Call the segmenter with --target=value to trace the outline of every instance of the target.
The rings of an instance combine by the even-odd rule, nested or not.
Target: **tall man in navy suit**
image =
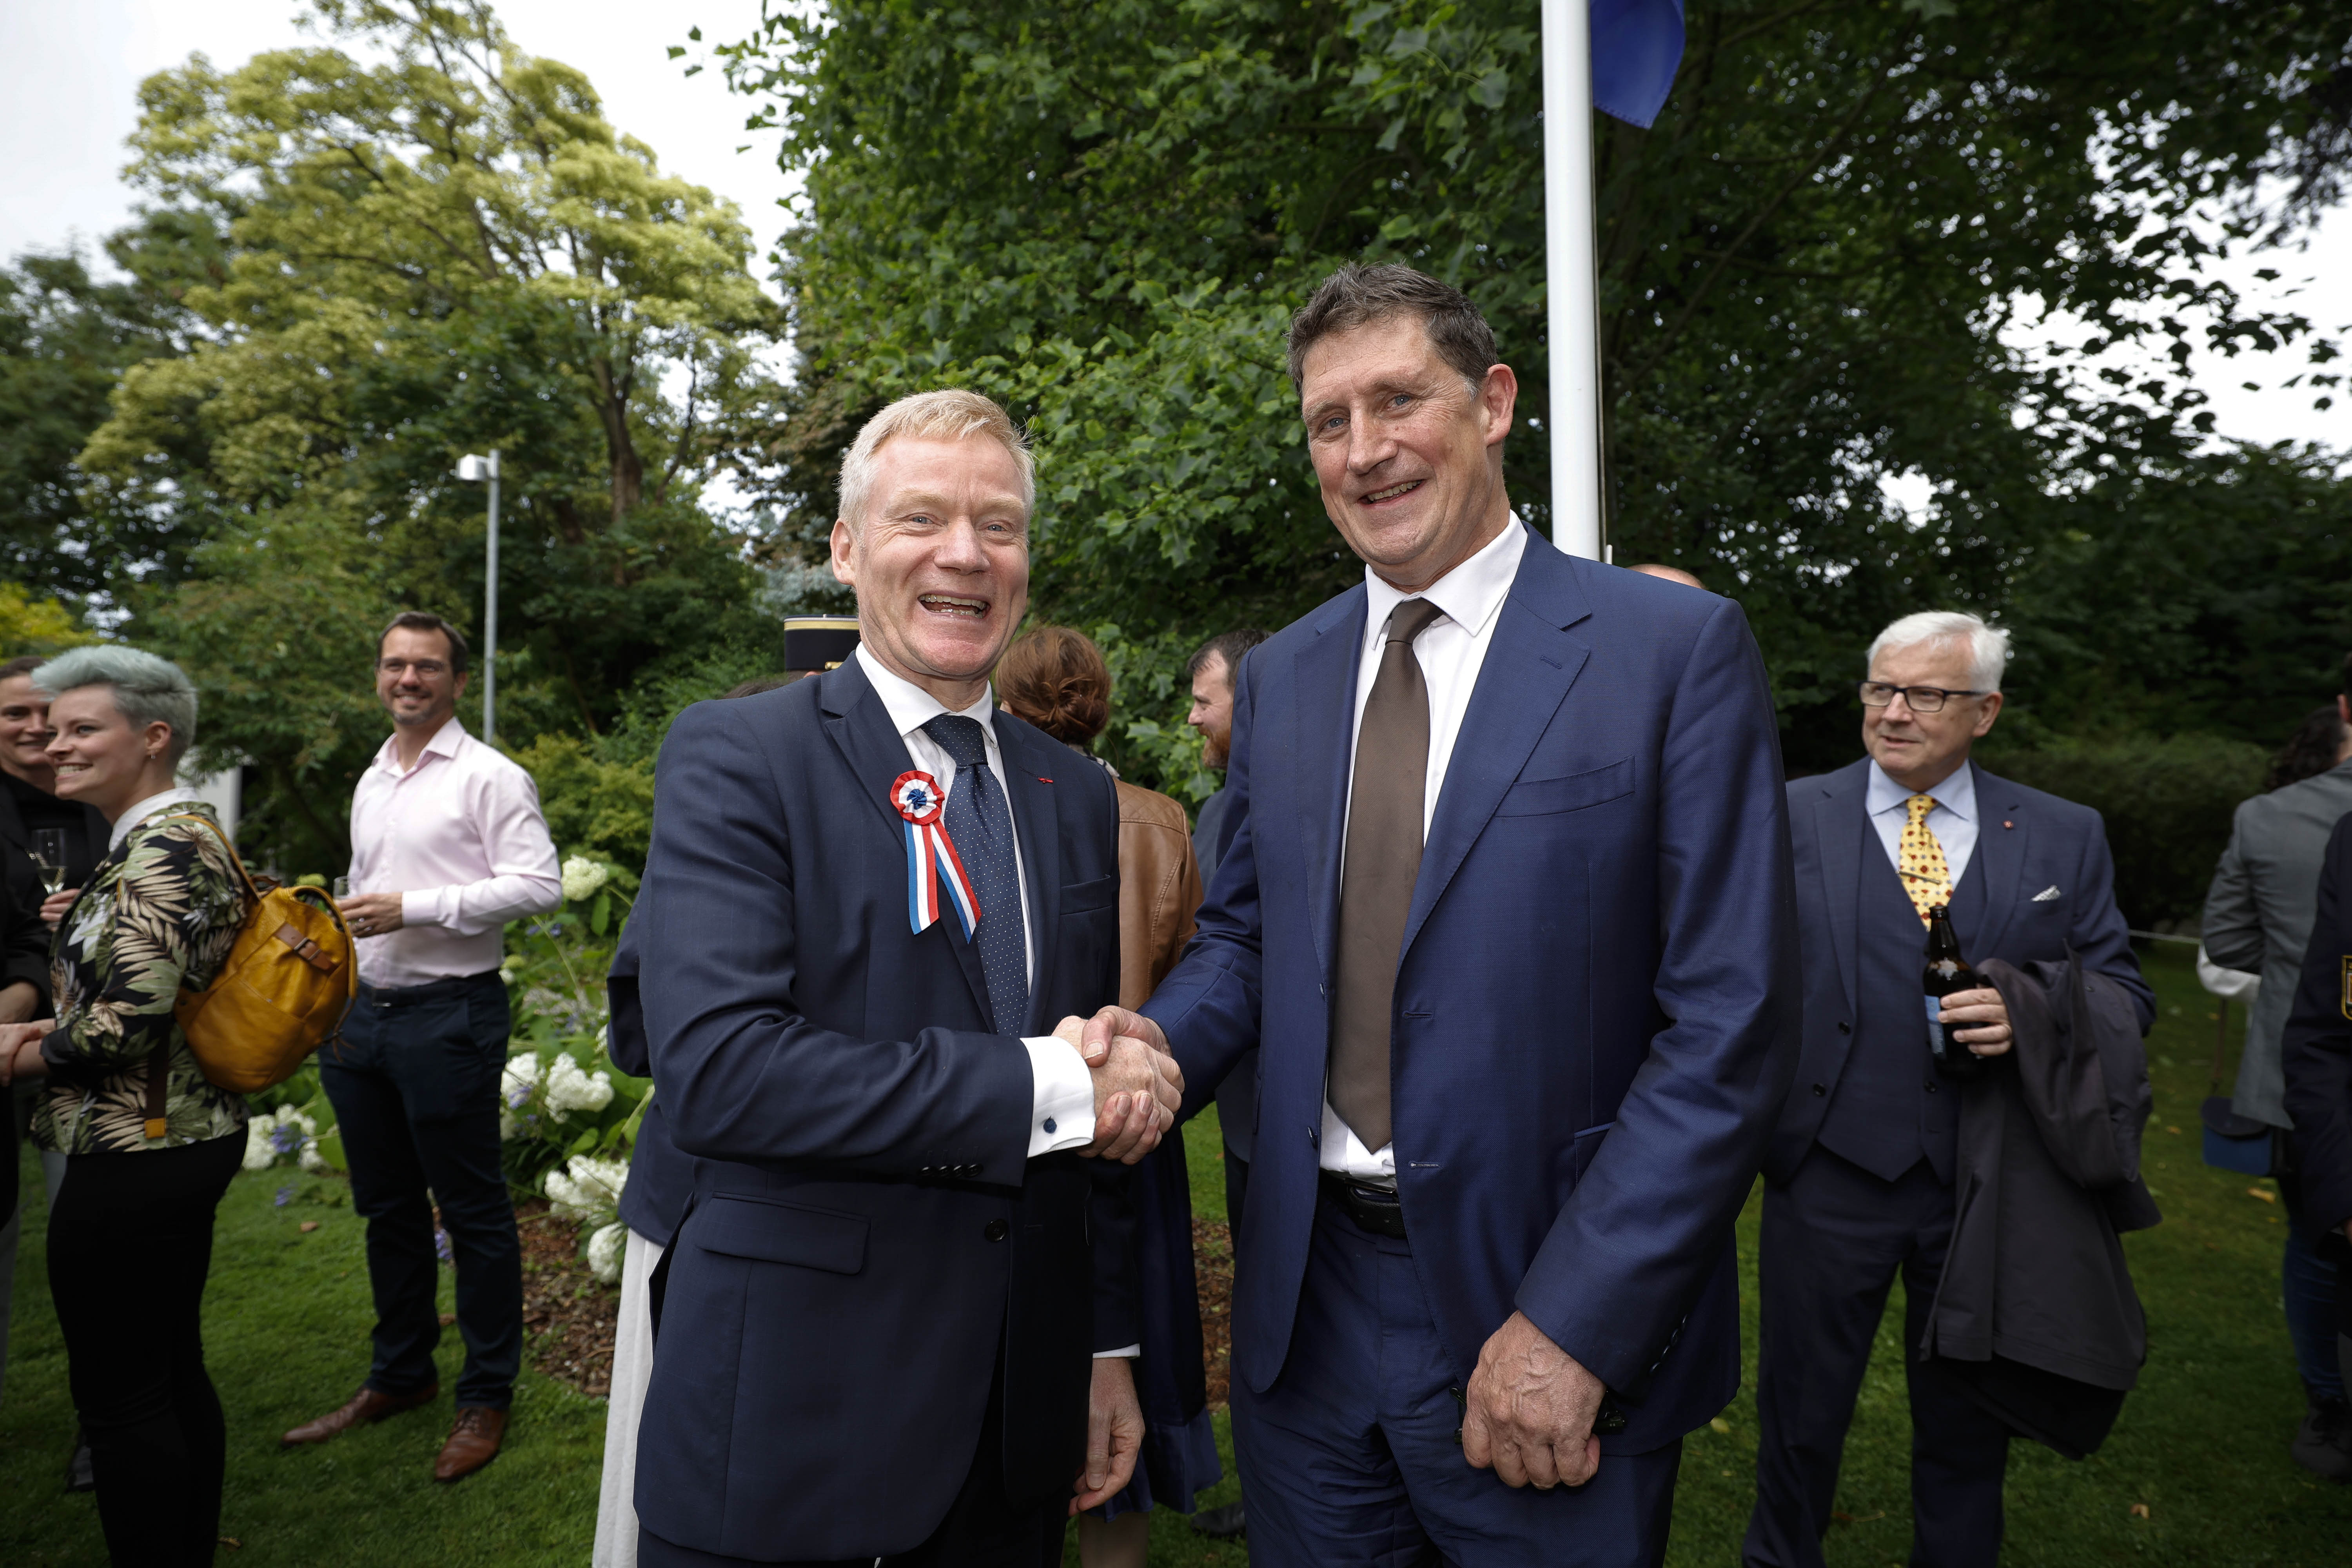
[[[1703,592],[1563,555],[1512,518],[1502,473],[1517,386],[1476,309],[1456,290],[1405,267],[1345,268],[1292,321],[1290,363],[1326,510],[1367,568],[1365,581],[1254,649],[1241,670],[1228,777],[1242,821],[1208,893],[1195,945],[1142,1012],[1097,1016],[1087,1033],[1160,1027],[1185,1070],[1189,1112],[1243,1052],[1262,1043],[1258,1131],[1236,1265],[1234,1403],[1254,1562],[1271,1563],[1656,1563],[1664,1555],[1681,1439],[1732,1397],[1740,1363],[1732,1230],[1794,1065],[1793,911],[1776,725],[1759,656],[1737,605]]]
[[[1758,1498],[1743,1551],[1746,1563],[1780,1568],[1822,1564],[1844,1437],[1892,1280],[1901,1272],[1908,1301],[1903,1342],[1913,1422],[1914,1563],[1931,1568],[1989,1568],[1998,1558],[2009,1431],[1937,1366],[1907,1353],[1921,1342],[1952,1230],[1958,1093],[1933,1068],[1922,982],[1927,910],[1944,904],[1969,962],[2061,960],[2071,947],[2086,968],[2114,976],[2137,998],[2145,1029],[2154,1010],[2112,893],[2113,866],[2097,812],[1987,773],[1969,755],[2000,714],[2008,636],[1968,614],[1923,612],[1894,622],[1871,645],[1860,693],[1865,760],[1787,785],[1796,859],[1804,1001],[1800,1068],[1764,1167]],[[2009,1051],[2010,1026],[1999,992],[1987,988],[1947,995],[1938,1015],[1979,1056]]]
[[[635,1504],[648,1568],[751,1562],[1035,1565],[1059,1544],[1063,1519],[1126,1485],[1142,1429],[1128,1362],[1139,1339],[1123,1173],[1171,1124],[1182,1080],[1167,1057],[1129,1037],[1082,1056],[1076,1018],[1117,994],[1117,805],[1108,776],[993,704],[987,677],[1025,609],[1033,479],[1027,448],[1001,408],[968,392],[904,398],[870,420],[845,459],[833,567],[857,592],[860,647],[842,667],[776,691],[688,709],[663,745],[647,874],[629,926],[656,1095],[677,1149],[696,1159],[693,1195],[652,1281],[657,1352],[640,1426]],[[952,857],[925,847],[934,823],[952,840]]]

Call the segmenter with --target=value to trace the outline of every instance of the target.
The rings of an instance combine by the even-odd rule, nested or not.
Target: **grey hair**
[[[1968,644],[1971,689],[1986,692],[1999,692],[2005,666],[2011,655],[2011,634],[2007,629],[1991,626],[1974,614],[1932,610],[1903,616],[1888,625],[1871,643],[1866,655],[1866,668],[1874,667],[1880,653],[1931,642],[1959,638]]]
[[[195,738],[198,700],[197,689],[179,666],[158,656],[121,645],[99,644],[70,648],[30,672],[34,686],[54,700],[68,691],[93,686],[110,687],[117,709],[136,729],[159,721],[167,724],[172,733],[164,755],[175,770]]]
[[[865,424],[842,462],[839,488],[842,518],[855,530],[862,529],[874,479],[876,455],[882,445],[894,438],[958,441],[982,435],[998,442],[1013,456],[1020,474],[1024,513],[1034,512],[1035,495],[1034,458],[1024,434],[1002,406],[985,395],[962,389],[941,389],[904,396],[882,409]]]

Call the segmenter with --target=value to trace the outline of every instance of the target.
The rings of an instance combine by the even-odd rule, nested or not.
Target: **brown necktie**
[[[1367,1149],[1375,1152],[1391,1142],[1391,1044],[1392,1000],[1401,947],[1423,847],[1425,783],[1430,741],[1430,707],[1423,674],[1411,646],[1413,638],[1442,613],[1436,605],[1419,599],[1402,602],[1391,613],[1377,675],[1359,730],[1346,833],[1329,1081],[1331,1105]]]

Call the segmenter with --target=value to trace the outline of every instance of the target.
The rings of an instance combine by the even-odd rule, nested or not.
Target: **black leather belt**
[[[497,981],[501,972],[494,969],[469,975],[446,978],[414,986],[395,988],[379,988],[362,984],[358,988],[357,1001],[373,1008],[387,1009],[413,1005],[458,995]]]
[[[1319,1173],[1320,1186],[1325,1194],[1349,1215],[1360,1228],[1378,1236],[1401,1240],[1407,1238],[1401,1200],[1394,1189],[1382,1188],[1327,1170]]]

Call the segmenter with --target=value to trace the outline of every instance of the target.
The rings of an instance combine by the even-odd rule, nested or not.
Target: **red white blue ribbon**
[[[908,859],[909,921],[913,932],[921,933],[940,917],[940,889],[942,883],[969,941],[982,915],[971,882],[943,825],[944,793],[931,774],[911,770],[895,779],[888,796],[904,821]]]

